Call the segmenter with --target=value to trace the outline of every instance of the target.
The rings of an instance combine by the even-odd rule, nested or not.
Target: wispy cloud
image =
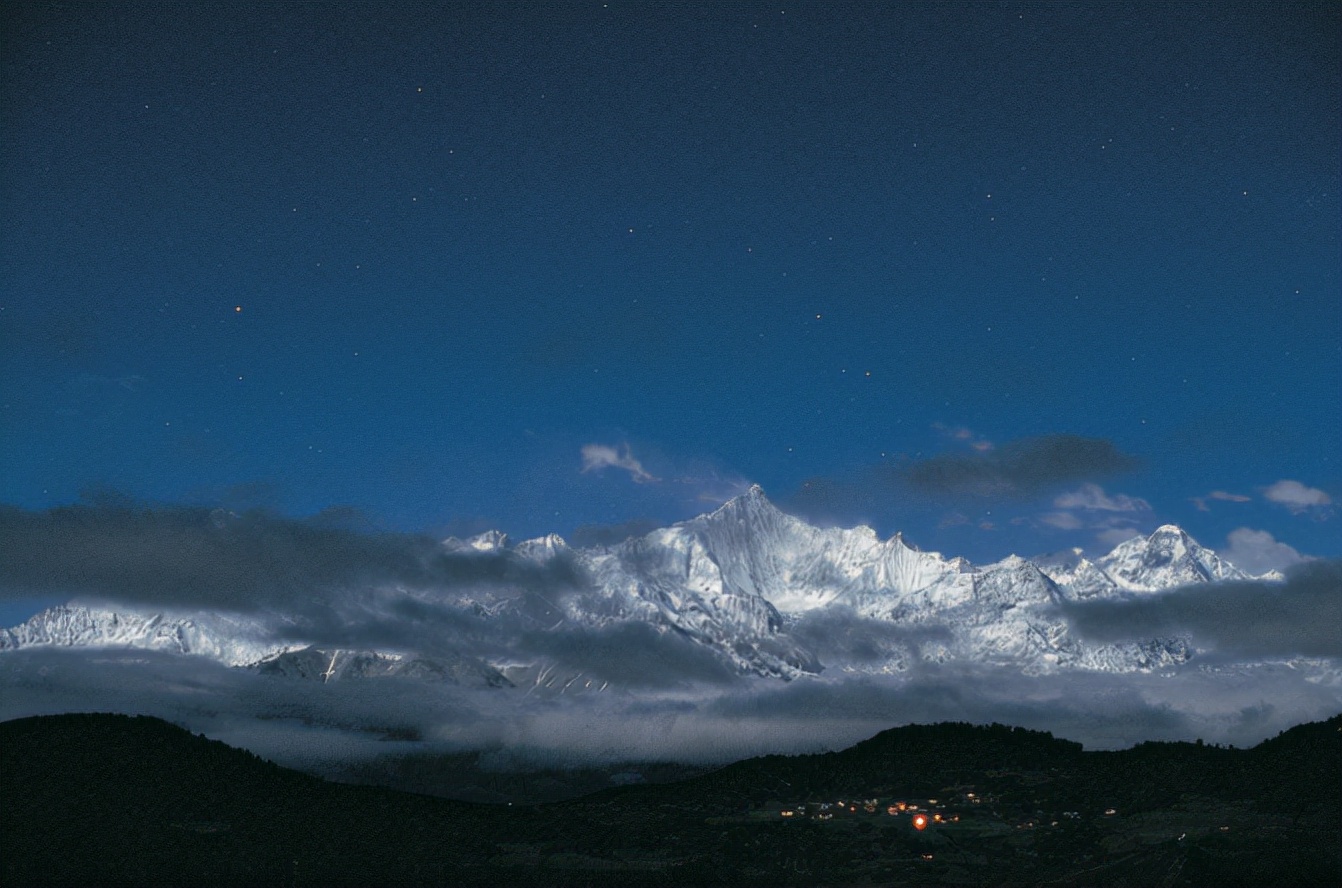
[[[1110,549],[1139,535],[1135,526],[1122,525],[1104,528],[1095,534],[1095,539],[1106,549]]]
[[[1309,487],[1296,480],[1284,479],[1278,481],[1262,490],[1264,498],[1270,502],[1283,506],[1294,514],[1300,514],[1308,512],[1323,516],[1331,513],[1332,498],[1321,489]]]
[[[1109,494],[1098,484],[1089,482],[1055,497],[1052,504],[1056,509],[1037,516],[1038,523],[1059,530],[1068,531],[1093,530],[1097,543],[1108,549],[1139,534],[1139,522],[1151,512],[1151,504],[1144,499],[1120,493]]]
[[[639,443],[636,457],[633,445],[625,442],[617,446],[595,443],[581,446],[582,473],[598,473],[608,469],[617,469],[627,474],[634,483],[644,486],[645,508],[647,499],[661,498],[665,507],[679,510],[704,508],[705,504],[716,506],[746,491],[752,483],[743,476],[713,459],[667,452],[653,444]]]
[[[1039,519],[1041,523],[1062,530],[1078,530],[1085,526],[1083,521],[1073,513],[1064,511],[1045,512]]]
[[[734,473],[722,471],[710,466],[696,465],[687,467],[686,471],[673,480],[691,493],[696,503],[718,505],[747,491],[751,483],[744,477]]]
[[[1062,509],[1079,509],[1093,511],[1122,512],[1135,512],[1150,511],[1151,507],[1146,500],[1121,494],[1108,495],[1098,484],[1088,483],[1073,491],[1062,494],[1053,500],[1055,507]]]
[[[1203,496],[1189,498],[1200,511],[1209,512],[1210,508],[1207,502],[1213,500],[1218,501],[1241,503],[1253,501],[1251,497],[1219,490],[1214,490]]]
[[[636,483],[648,483],[660,480],[644,469],[640,461],[634,457],[627,444],[618,447],[594,443],[583,445],[581,449],[582,463],[581,473],[599,471],[606,468],[616,468],[626,471]]]
[[[951,426],[938,422],[933,422],[932,428],[948,438],[958,442],[963,442],[979,453],[986,453],[994,449],[995,445],[990,441],[964,426]]]

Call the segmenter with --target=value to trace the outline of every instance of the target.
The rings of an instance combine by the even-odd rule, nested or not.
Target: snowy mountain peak
[[[115,609],[73,603],[47,609],[17,627],[0,630],[0,650],[34,646],[82,647],[130,647],[181,654],[200,655],[231,665],[245,665],[287,651],[292,646],[272,639],[267,627],[261,619],[219,612],[188,614],[119,607]]]
[[[493,553],[544,565],[563,556],[566,581],[583,589],[533,613],[526,585],[534,572],[514,571],[479,594],[458,599],[470,620],[524,619],[550,630],[563,625],[594,628],[638,621],[661,633],[670,630],[703,645],[741,671],[789,678],[823,669],[901,671],[912,657],[1013,663],[1025,669],[1088,668],[1117,671],[1181,662],[1193,654],[1170,638],[1099,648],[1073,635],[1057,603],[1146,593],[1247,576],[1172,524],[1129,540],[1092,562],[1079,549],[1031,560],[1014,555],[984,567],[916,548],[898,533],[882,541],[871,527],[816,527],[775,507],[757,484],[712,512],[609,546],[574,549],[555,534],[511,544],[499,530],[441,543],[446,551],[468,556]],[[493,666],[483,661],[471,666],[405,652],[335,650],[321,645],[302,651],[279,613],[255,618],[209,612],[155,613],[132,607],[116,610],[70,607],[53,609],[14,629],[0,630],[0,650],[39,645],[134,647],[203,655],[234,666],[270,662],[269,671],[300,676],[423,674],[462,676],[491,685]],[[857,620],[888,624],[876,635],[898,640],[908,630],[938,640],[917,652],[891,640],[884,659],[846,648],[843,634],[816,633],[815,626]],[[526,661],[527,651],[506,651],[508,663]]]
[[[508,548],[509,539],[506,533],[496,530],[489,530],[463,540],[453,536],[442,540],[441,545],[445,550],[457,552],[494,552]]]
[[[1148,546],[1163,548],[1167,548],[1172,551],[1179,550],[1201,549],[1197,542],[1181,528],[1176,525],[1167,524],[1159,527],[1147,537]]]
[[[1188,584],[1233,579],[1245,579],[1247,575],[1199,544],[1177,525],[1162,525],[1147,537],[1136,537],[1121,544],[1094,563],[1120,588],[1128,591],[1149,592]]]
[[[707,515],[702,515],[690,520],[697,521],[718,516],[729,518],[746,519],[757,516],[769,519],[784,515],[769,499],[760,485],[752,484],[747,491],[728,500],[720,507]]]
[[[565,540],[557,534],[549,534],[543,537],[523,541],[517,544],[513,550],[517,555],[537,561],[547,562],[563,553],[571,551]]]

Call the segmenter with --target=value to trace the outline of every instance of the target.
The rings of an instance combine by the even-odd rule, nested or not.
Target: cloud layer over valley
[[[442,543],[422,536],[358,531],[326,520],[103,503],[36,512],[0,510],[0,593],[9,598],[62,594],[105,611],[147,615],[139,648],[26,646],[13,634],[0,656],[3,718],[76,709],[153,713],[294,765],[337,771],[341,762],[395,753],[503,749],[519,765],[665,759],[721,762],[746,755],[839,748],[894,724],[935,720],[998,721],[1045,729],[1093,746],[1123,746],[1148,739],[1192,739],[1249,744],[1299,721],[1325,717],[1342,707],[1342,650],[1332,629],[1342,618],[1342,564],[1302,560],[1281,581],[1242,579],[1088,597],[1083,584],[1058,573],[1060,587],[1023,562],[968,569],[858,532],[817,530],[777,511],[757,491],[674,531],[654,531],[617,549],[571,550],[556,538],[505,546],[499,537]],[[749,582],[767,582],[770,560],[820,544],[821,560],[793,565],[817,591],[851,588],[842,573],[860,563],[823,547],[856,547],[942,579],[888,580],[919,591],[877,601],[850,590],[824,606],[799,604],[782,616],[736,611],[751,601],[709,592],[693,566],[677,581],[675,557],[704,565],[760,562]],[[184,626],[210,628],[209,613],[228,613],[256,633],[257,650],[312,650],[309,661],[280,658],[261,670],[172,653]],[[1191,564],[1216,564],[1190,540],[1164,531],[1143,544],[1143,571],[1187,545]],[[1066,507],[1091,510],[1130,505],[1083,487]],[[1055,635],[1052,647],[1015,661],[1036,631]],[[966,659],[966,638],[988,644],[988,660]],[[627,594],[617,591],[631,568],[640,588]],[[790,542],[782,549],[759,549],[761,536]],[[1048,665],[1059,656],[1076,662],[1066,669]]]

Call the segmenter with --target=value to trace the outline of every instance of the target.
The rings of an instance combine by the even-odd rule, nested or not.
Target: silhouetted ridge
[[[154,718],[94,714],[27,718],[0,724],[0,885],[313,885],[546,885],[806,886],[831,884],[1286,885],[1339,884],[1342,847],[1342,716],[1294,728],[1247,751],[1194,743],[1144,743],[1130,750],[1090,752],[1042,731],[950,723],[892,728],[839,753],[756,758],[677,784],[626,786],[563,803],[534,806],[475,805],[377,788],[333,784],[286,769]],[[927,818],[921,831],[913,825],[913,811]]]

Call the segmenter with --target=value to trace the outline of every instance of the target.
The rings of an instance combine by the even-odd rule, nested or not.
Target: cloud
[[[803,614],[789,629],[789,634],[815,655],[821,669],[828,662],[844,661],[849,663],[872,664],[901,660],[907,663],[917,661],[924,645],[930,642],[948,642],[952,635],[946,627],[932,624],[914,626],[863,617],[850,609],[830,607]]]
[[[156,714],[291,765],[335,772],[352,761],[386,755],[506,748],[519,763],[639,760],[721,761],[770,752],[807,752],[845,746],[893,725],[943,720],[1016,723],[1098,746],[1126,746],[1144,739],[1204,739],[1249,744],[1290,725],[1338,712],[1342,691],[1307,669],[1268,664],[1237,667],[1232,678],[1202,665],[1233,657],[1341,656],[1342,563],[1310,561],[1293,566],[1285,583],[1244,582],[1190,588],[1128,601],[1068,605],[1074,633],[1117,642],[1183,631],[1212,654],[1160,675],[1081,673],[1031,676],[979,664],[926,662],[921,657],[948,637],[945,627],[895,624],[836,608],[803,614],[776,643],[811,653],[823,671],[788,683],[738,675],[709,649],[655,622],[621,622],[623,603],[602,596],[562,557],[549,564],[530,563],[510,552],[448,553],[424,536],[356,532],[339,513],[303,522],[260,512],[144,507],[111,497],[102,503],[38,512],[0,507],[0,594],[77,589],[157,606],[278,610],[293,614],[295,636],[349,648],[372,647],[474,658],[531,669],[532,684],[489,689],[397,678],[351,679],[320,686],[148,651],[30,649],[0,653],[0,718],[84,709]],[[1229,543],[1277,560],[1301,555],[1259,531],[1240,528]],[[834,666],[883,664],[900,657],[905,672],[859,676]],[[589,614],[610,607],[611,623],[584,626],[564,616],[574,603]],[[1098,521],[1128,514],[1095,508]],[[578,692],[589,680],[611,688]]]
[[[744,493],[750,488],[751,482],[745,477],[709,464],[700,462],[688,464],[674,480],[676,484],[691,494],[694,502],[699,504],[708,503],[716,506]]]
[[[636,483],[655,482],[659,480],[644,469],[638,459],[634,458],[627,445],[617,448],[599,444],[586,444],[581,449],[583,463],[581,472],[586,473],[612,467],[627,471]]]
[[[750,480],[713,459],[692,455],[667,453],[653,444],[641,441],[638,445],[639,457],[628,442],[615,446],[593,443],[581,446],[582,474],[598,472],[608,468],[616,468],[628,473],[630,478],[642,487],[640,508],[649,508],[652,503],[660,501],[663,513],[671,511],[674,505],[680,513],[692,508],[702,511],[705,502],[715,507],[750,488]]]
[[[1046,513],[1040,516],[1040,521],[1049,526],[1064,530],[1074,530],[1082,528],[1085,524],[1077,516],[1069,512],[1060,511]]]
[[[963,426],[948,426],[939,422],[934,422],[931,427],[944,436],[953,440],[967,443],[971,448],[981,453],[985,453],[994,449],[994,444],[990,441],[977,435],[973,430]]]
[[[1075,489],[1058,494],[1053,500],[1054,510],[1015,519],[1014,523],[1065,531],[1090,531],[1104,551],[1141,534],[1139,522],[1150,515],[1151,505],[1144,499],[1120,493],[1110,494],[1097,484],[1085,483]]]
[[[1078,509],[1095,511],[1124,512],[1150,511],[1150,503],[1142,499],[1120,494],[1109,496],[1100,486],[1093,483],[1087,483],[1075,490],[1058,496],[1053,502],[1056,507],[1062,509]]]
[[[522,640],[521,648],[530,655],[543,657],[562,663],[566,668],[601,681],[614,683],[622,688],[655,688],[684,687],[705,683],[721,685],[738,681],[738,675],[710,649],[687,638],[679,632],[663,631],[649,623],[629,622],[600,627],[575,627],[565,632],[531,631]]]
[[[1338,690],[1285,666],[1262,666],[1229,680],[1198,668],[1162,675],[1081,673],[1027,676],[991,667],[957,663],[918,663],[906,673],[891,676],[827,674],[787,683],[761,679],[618,692],[545,695],[523,687],[484,689],[396,678],[339,681],[323,685],[263,676],[200,659],[143,651],[32,649],[0,654],[0,718],[77,711],[142,713],[161,717],[292,767],[336,775],[353,763],[391,756],[444,754],[469,750],[502,750],[501,764],[519,768],[641,761],[723,762],[766,753],[804,753],[843,748],[892,726],[948,720],[1022,725],[1101,748],[1124,747],[1143,740],[1193,740],[1250,745],[1296,723],[1328,717],[1338,712]]]
[[[1095,539],[1103,546],[1110,549],[1139,535],[1135,527],[1125,525],[1121,526],[1110,527],[1100,531],[1095,535]]]
[[[1270,532],[1242,527],[1230,532],[1227,538],[1227,546],[1219,553],[1234,565],[1252,574],[1261,574],[1273,570],[1282,571],[1309,559],[1287,544],[1277,541]]]
[[[1206,504],[1208,500],[1213,500],[1242,503],[1252,501],[1252,497],[1227,492],[1219,490],[1214,490],[1204,496],[1200,497],[1193,497],[1189,500],[1193,502],[1197,509],[1205,512],[1210,511],[1210,507]]]
[[[1065,606],[1064,611],[1081,634],[1104,642],[1190,634],[1196,646],[1228,657],[1342,657],[1342,636],[1335,627],[1342,624],[1342,561],[1309,561],[1292,567],[1285,582],[1243,581],[1196,585],[1138,598],[1082,602]]]
[[[920,460],[902,459],[879,463],[845,475],[808,477],[792,494],[781,499],[778,505],[813,521],[842,523],[871,522],[897,508],[903,521],[930,509],[933,514],[920,517],[935,522],[948,506],[964,514],[979,505],[965,500],[981,500],[988,504],[1027,500],[1060,486],[1125,471],[1137,467],[1138,460],[1123,453],[1107,440],[1059,434],[1011,441],[989,452],[943,454]]]
[[[81,597],[180,609],[199,607],[245,612],[291,609],[321,617],[343,603],[363,600],[375,590],[387,588],[455,590],[480,588],[521,588],[553,595],[582,586],[585,581],[570,561],[562,558],[543,564],[514,556],[511,552],[477,553],[448,552],[430,537],[390,533],[362,533],[329,520],[326,513],[312,520],[294,520],[259,511],[241,514],[200,507],[146,507],[106,499],[100,504],[77,505],[36,512],[0,505],[0,596],[9,599],[50,596]]]
[[[1328,511],[1332,501],[1328,494],[1319,489],[1307,487],[1299,481],[1283,479],[1263,489],[1263,495],[1269,501],[1285,507],[1295,515],[1310,511],[1323,512]]]
[[[991,452],[970,455],[945,454],[911,464],[903,474],[913,489],[930,496],[1009,498],[1029,498],[1057,485],[1114,474],[1136,468],[1137,460],[1117,450],[1111,441],[1060,434],[1012,441]]]

